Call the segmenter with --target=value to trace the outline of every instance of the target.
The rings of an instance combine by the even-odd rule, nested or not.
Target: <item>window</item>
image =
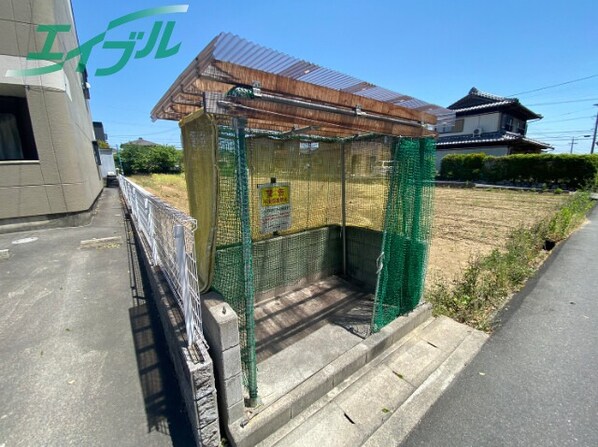
[[[92,143],[93,151],[95,160],[97,165],[101,165],[101,159],[99,150],[99,146],[98,142],[94,140]]]
[[[525,135],[526,131],[527,124],[525,120],[518,119],[517,122],[517,133],[519,133],[521,135]]]
[[[451,126],[446,124],[443,124],[439,127],[438,132],[443,133],[462,132],[464,127],[464,119],[462,118],[460,119],[456,119],[454,123],[455,124]]]
[[[513,131],[514,126],[513,125],[513,117],[512,117],[508,115],[503,115],[503,129],[510,132]]]
[[[0,161],[17,160],[36,160],[38,159],[26,98],[0,96]]]

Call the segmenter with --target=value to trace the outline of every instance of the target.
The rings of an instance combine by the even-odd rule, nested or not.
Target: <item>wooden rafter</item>
[[[375,100],[350,93],[319,86],[309,83],[249,68],[226,62],[214,61],[213,64],[219,72],[226,73],[226,78],[219,73],[218,78],[214,79],[232,85],[236,84],[251,85],[255,82],[259,82],[263,90],[290,96],[324,103],[337,106],[354,108],[358,105],[366,112],[384,115],[401,119],[412,120],[429,124],[436,124],[436,117],[425,112],[409,109],[385,102]]]

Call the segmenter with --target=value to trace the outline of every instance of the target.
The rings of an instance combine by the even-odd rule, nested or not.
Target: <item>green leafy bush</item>
[[[576,189],[586,187],[595,187],[598,183],[598,155],[542,154],[524,154],[499,157],[489,156],[482,153],[474,154],[452,154],[444,157],[441,163],[440,177],[447,180],[468,181],[485,181],[493,183],[506,182],[517,184],[525,183],[530,184],[536,184],[545,187],[556,185],[570,189]]]
[[[122,145],[116,160],[117,167],[121,165],[125,175],[157,173],[174,173],[182,171],[182,151],[177,150],[174,146],[161,145],[149,146],[145,146],[130,144]]]

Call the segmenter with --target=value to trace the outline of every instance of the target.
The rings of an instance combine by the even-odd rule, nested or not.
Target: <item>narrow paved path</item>
[[[478,355],[434,406],[402,445],[407,446],[598,446],[598,208],[595,208],[588,223],[557,250],[540,272],[513,301],[501,316],[502,323]]]
[[[135,247],[122,213],[118,189],[106,188],[100,197],[95,217],[90,225],[82,227],[29,231],[0,235],[0,249],[10,249],[10,258],[0,260],[0,446],[178,446],[191,445],[193,440],[188,423],[183,413],[174,372],[166,351],[159,320],[137,264]],[[81,248],[81,241],[114,236],[121,239],[98,248]]]

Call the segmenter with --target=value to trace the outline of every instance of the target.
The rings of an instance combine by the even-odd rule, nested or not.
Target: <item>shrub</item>
[[[524,154],[499,157],[488,156],[481,153],[474,154],[454,154],[446,156],[441,163],[440,177],[444,179],[464,181],[482,180],[494,183],[503,182],[540,184],[543,188],[547,188],[551,185],[573,189],[595,187],[598,183],[598,155],[542,154]]]
[[[471,181],[478,180],[481,173],[484,161],[487,156],[483,153],[476,153],[465,155],[452,154],[443,158],[441,166],[440,176],[445,179],[450,180]]]
[[[157,173],[166,173],[181,172],[182,158],[182,152],[171,146],[163,145],[147,146],[143,146],[131,144],[124,144],[118,154],[125,175]],[[119,159],[116,164],[119,165]]]

